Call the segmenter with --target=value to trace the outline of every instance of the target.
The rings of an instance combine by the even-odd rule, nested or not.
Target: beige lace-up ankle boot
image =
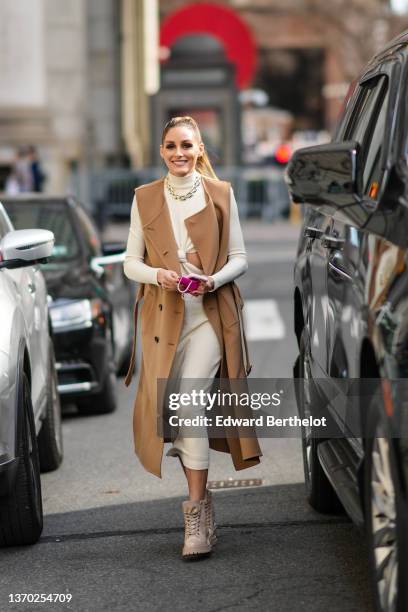
[[[217,541],[216,528],[215,517],[215,513],[213,503],[213,499],[211,491],[208,489],[206,489],[206,495],[204,500],[205,504],[205,508],[206,526],[208,531],[208,535],[210,543],[214,546]]]
[[[188,500],[182,503],[184,518],[185,532],[184,547],[183,545],[182,555],[184,559],[194,558],[205,555],[211,552],[212,548],[208,535],[208,531],[206,525],[205,500],[195,501]]]

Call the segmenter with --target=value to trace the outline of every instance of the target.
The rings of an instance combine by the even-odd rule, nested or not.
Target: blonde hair
[[[200,142],[202,141],[200,130],[196,121],[191,116],[178,116],[170,119],[166,124],[163,130],[162,137],[162,143],[163,145],[167,132],[174,127],[184,126],[188,127],[193,130],[193,131]],[[218,178],[216,175],[206,151],[204,150],[197,160],[196,167],[197,171],[206,176],[213,178]]]

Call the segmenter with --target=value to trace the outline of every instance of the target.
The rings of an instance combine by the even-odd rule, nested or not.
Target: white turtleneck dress
[[[168,382],[168,393],[190,393],[194,390],[209,392],[222,358],[222,348],[203,308],[203,296],[184,295],[185,306],[183,325]],[[164,186],[164,192],[178,248],[178,256],[182,272],[185,276],[192,273],[204,274],[203,270],[188,262],[186,253],[196,251],[185,226],[184,220],[206,206],[202,182],[192,197],[184,201],[176,200]],[[124,268],[127,277],[141,283],[149,283],[158,285],[157,278],[158,269],[144,264],[145,243],[135,196],[132,204],[131,219]],[[209,446],[206,426],[189,427],[181,425],[177,436],[167,454],[169,456],[179,456],[185,466],[192,469],[209,469]],[[224,267],[212,276],[214,283],[214,291],[220,286],[235,279],[246,271],[248,266],[235,198],[231,188],[230,215],[230,231],[228,260]],[[176,194],[185,194],[191,190],[199,173],[195,171],[188,176],[178,177],[169,173],[168,178]],[[172,413],[182,418],[192,418],[198,415],[205,416],[205,407],[183,406]]]

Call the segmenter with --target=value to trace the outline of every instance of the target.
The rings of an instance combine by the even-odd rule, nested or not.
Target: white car
[[[49,315],[46,284],[38,264],[45,261],[51,256],[54,244],[54,234],[47,230],[25,230],[15,231],[7,214],[0,203],[0,449],[0,546],[31,544],[38,540],[42,532],[43,520],[40,471],[54,470],[60,465],[63,455],[60,402],[57,390],[57,381]]]

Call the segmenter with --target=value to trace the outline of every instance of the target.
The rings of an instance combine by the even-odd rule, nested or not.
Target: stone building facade
[[[88,177],[92,169],[121,164],[130,157],[133,165],[141,165],[147,162],[149,144],[146,129],[148,108],[147,97],[157,86],[157,58],[151,56],[146,39],[154,40],[158,6],[154,0],[3,0],[0,6],[0,191],[13,162],[17,148],[30,144],[37,147],[47,175],[46,190],[50,192],[63,192],[72,187],[86,197]]]

